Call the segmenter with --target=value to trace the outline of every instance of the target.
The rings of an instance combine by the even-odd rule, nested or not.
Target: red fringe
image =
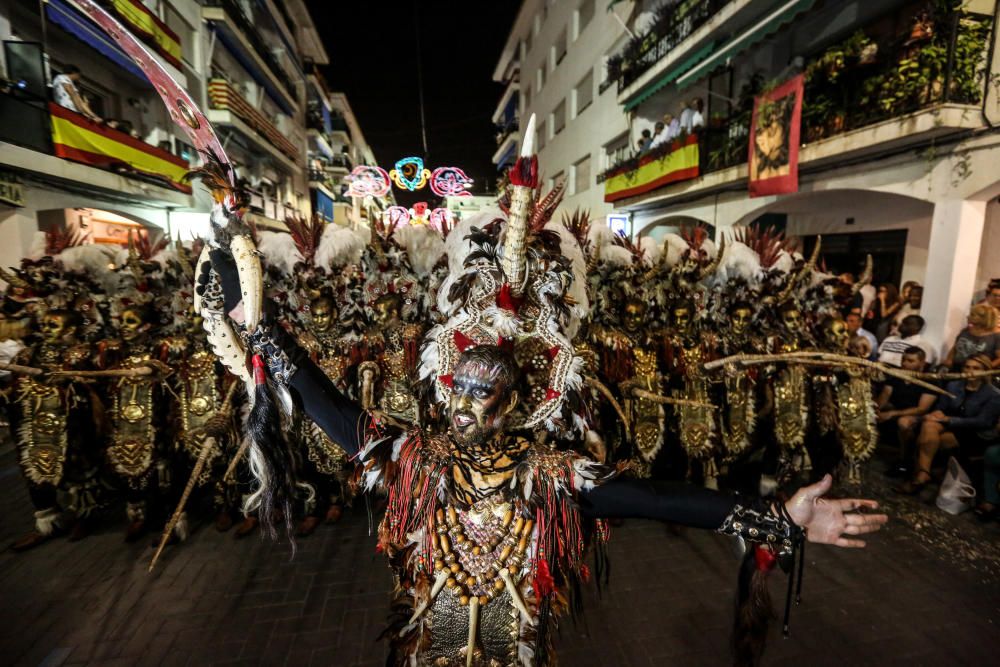
[[[537,187],[538,183],[538,169],[537,156],[532,155],[531,158],[519,157],[514,165],[509,172],[509,180],[512,185],[529,187],[533,189]]]

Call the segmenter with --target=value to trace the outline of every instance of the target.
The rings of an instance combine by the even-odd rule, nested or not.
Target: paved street
[[[116,526],[75,545],[59,538],[23,556],[0,551],[0,653],[3,664],[30,665],[381,665],[385,650],[376,640],[387,608],[390,575],[368,536],[368,518],[362,503],[335,527],[323,527],[312,537],[301,541],[293,558],[288,546],[250,538],[240,542],[206,524],[198,527],[189,542],[169,550],[153,575],[146,572],[152,551],[147,542],[125,546]],[[889,500],[895,521],[863,551],[845,551],[819,547],[809,548],[802,605],[793,610],[791,638],[772,637],[765,665],[995,665],[1000,639],[1000,526],[979,527],[969,516],[950,517],[927,505]],[[565,618],[558,639],[563,665],[725,665],[736,564],[726,538],[690,529],[676,536],[655,523],[632,521],[615,530],[610,550],[613,566],[611,585],[600,596],[592,586],[586,592],[586,613],[575,623]],[[0,539],[5,546],[31,525],[26,495],[9,450],[0,459]],[[782,602],[784,578],[772,577],[774,598]],[[881,498],[885,482],[873,475],[870,492]]]

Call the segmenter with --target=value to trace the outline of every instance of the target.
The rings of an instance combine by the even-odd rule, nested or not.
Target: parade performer
[[[298,406],[356,458],[366,485],[382,485],[389,493],[388,509],[379,529],[380,545],[396,574],[398,621],[390,628],[393,664],[553,664],[551,625],[573,583],[585,576],[583,559],[589,540],[601,533],[599,517],[640,516],[677,521],[738,535],[758,545],[744,561],[750,569],[792,556],[800,539],[846,546],[861,546],[851,535],[876,531],[887,517],[844,512],[876,505],[873,501],[821,499],[831,480],[800,491],[787,504],[740,501],[711,490],[631,481],[577,454],[538,446],[530,430],[549,424],[581,380],[565,327],[574,307],[566,302],[569,276],[558,237],[537,226],[552,202],[533,202],[538,179],[538,165],[530,146],[534,121],[527,123],[528,144],[510,172],[511,188],[504,202],[507,213],[469,239],[475,246],[449,291],[460,310],[428,337],[437,351],[435,390],[448,401],[448,431],[437,435],[417,429],[401,432],[346,398],[263,312],[260,263],[241,224],[244,202],[217,139],[190,99],[119,24],[90,0],[80,3],[147,72],[196,145],[211,152],[216,169],[202,170],[216,190],[214,250],[200,258],[198,309],[205,314],[209,337],[225,364],[242,378],[252,392],[251,459],[261,484],[257,496],[265,522],[290,500],[295,481],[295,459],[282,443],[277,408]],[[549,343],[549,373],[542,386],[519,386],[516,350],[519,337]],[[249,378],[234,327],[243,327],[254,374]],[[758,652],[745,645],[740,654],[750,663]]]
[[[518,340],[544,331],[556,343],[563,340],[554,311],[564,307],[565,290],[549,271],[558,247],[527,223],[539,210],[531,201],[535,158],[527,154],[516,165],[507,220],[498,219],[466,258],[465,277],[462,313],[435,332],[439,363],[437,382],[447,388],[448,430],[437,435],[419,429],[401,430],[347,399],[278,328],[264,320],[248,338],[253,350],[257,408],[265,406],[268,384],[291,393],[291,398],[358,462],[364,486],[386,488],[390,501],[379,531],[379,545],[396,574],[397,587],[389,631],[393,664],[552,664],[551,629],[569,594],[586,574],[584,558],[588,545],[604,536],[603,517],[645,517],[679,522],[741,536],[775,558],[789,558],[803,532],[813,541],[855,545],[842,535],[874,531],[886,518],[842,513],[871,501],[817,501],[830,481],[803,490],[786,505],[743,501],[712,491],[683,485],[635,482],[574,452],[557,452],[539,444],[529,431],[560,409],[563,392],[571,391],[572,350],[555,344],[545,387],[519,383],[520,366],[515,359]],[[239,275],[254,275],[238,255],[235,263],[220,249],[212,253],[215,273],[205,264],[201,272],[203,306],[214,320],[224,312],[245,323],[242,313],[259,309],[239,300],[255,290],[238,284]],[[259,424],[253,447],[261,477],[262,517],[271,516],[290,491],[286,457],[273,437],[275,425]],[[494,306],[510,312],[508,337],[497,331]],[[226,286],[220,296],[215,276]]]

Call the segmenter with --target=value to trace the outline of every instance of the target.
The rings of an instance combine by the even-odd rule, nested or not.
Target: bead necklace
[[[436,513],[436,532],[432,539],[435,571],[441,572],[446,569],[451,572],[444,584],[458,597],[460,604],[467,605],[473,597],[477,597],[480,604],[485,604],[504,590],[511,575],[519,572],[529,545],[534,524],[532,520],[521,517],[514,520],[515,510],[509,506],[501,519],[488,506],[482,513],[483,519],[478,522],[472,518],[473,512],[460,513],[450,505],[446,510],[438,509]]]

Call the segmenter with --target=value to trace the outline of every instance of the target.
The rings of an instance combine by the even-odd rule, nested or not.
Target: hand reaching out
[[[808,542],[855,548],[865,547],[865,541],[846,537],[876,532],[889,520],[886,514],[862,514],[853,512],[861,508],[877,509],[878,504],[875,500],[857,499],[827,499],[822,497],[831,488],[832,478],[828,473],[820,482],[801,488],[785,505],[788,512],[797,525],[805,529]]]

